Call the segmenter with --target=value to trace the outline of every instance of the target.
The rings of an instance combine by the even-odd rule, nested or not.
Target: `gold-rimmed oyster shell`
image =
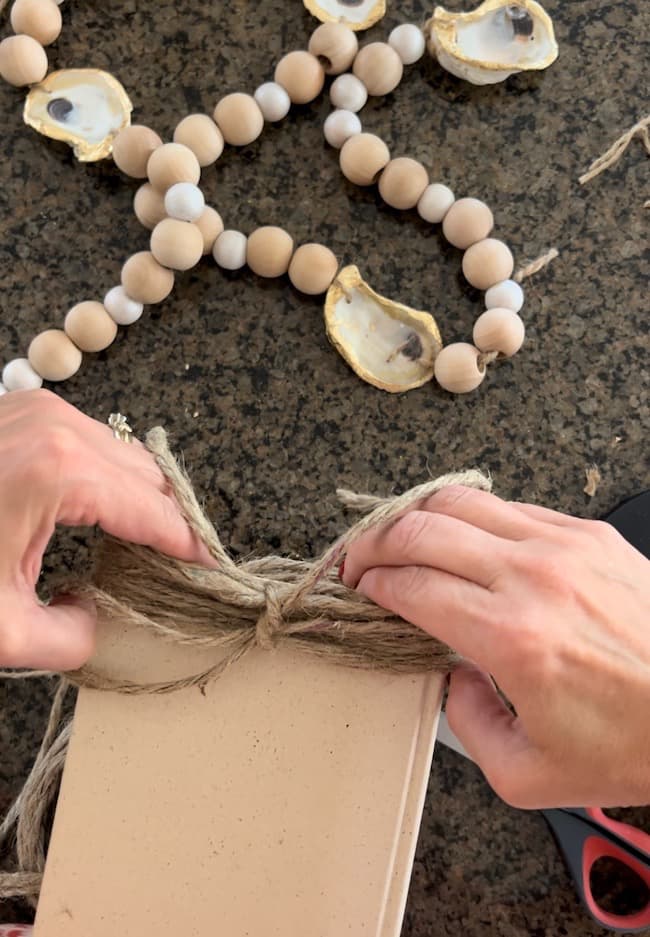
[[[352,265],[342,269],[328,290],[324,310],[327,335],[330,341],[359,377],[378,388],[394,393],[403,392],[420,386],[432,379],[434,372],[434,360],[443,346],[436,321],[429,313],[415,310],[377,294],[362,278],[357,267]]]
[[[97,69],[66,69],[50,73],[41,83],[32,87],[26,99],[23,116],[26,123],[45,136],[65,142],[74,148],[75,156],[81,161],[95,161],[106,157],[111,154],[113,140],[119,131],[130,124],[132,104],[123,86],[110,73]]]
[[[477,85],[497,83],[520,71],[546,69],[559,56],[552,20],[540,4],[533,0],[485,0],[478,8],[466,13],[456,13],[437,6],[425,27],[429,52],[437,58],[442,67],[456,76]]]
[[[322,22],[340,22],[355,31],[368,29],[386,14],[386,0],[303,0],[304,5],[311,14]]]

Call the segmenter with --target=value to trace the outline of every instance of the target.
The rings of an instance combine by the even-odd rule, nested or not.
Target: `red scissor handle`
[[[594,863],[601,858],[608,857],[620,862],[635,873],[646,885],[650,891],[650,866],[641,862],[613,843],[595,834],[586,838],[583,844],[582,863],[582,871],[584,898],[591,914],[605,926],[626,931],[641,930],[650,927],[650,901],[638,912],[626,915],[618,915],[604,910],[596,902],[591,891],[590,874]],[[650,841],[650,836],[625,824],[611,820],[599,811],[595,811],[603,816],[594,817],[602,825],[604,819],[608,828],[626,840],[631,840],[630,831]],[[640,848],[646,850],[648,843],[634,842]],[[609,824],[615,824],[616,829],[612,829]],[[588,813],[593,816],[591,808]],[[621,827],[625,828],[624,833]]]
[[[585,809],[586,814],[601,826],[610,831],[622,839],[633,844],[638,848],[645,852],[650,856],[650,834],[646,833],[642,830],[620,821],[611,818],[604,813],[602,809],[590,807]]]

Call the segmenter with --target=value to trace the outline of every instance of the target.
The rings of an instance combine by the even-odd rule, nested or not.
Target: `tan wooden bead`
[[[500,282],[509,278],[513,272],[514,264],[513,254],[505,243],[495,238],[485,238],[469,247],[465,252],[462,262],[463,273],[470,284],[478,289],[485,290]]]
[[[195,155],[201,167],[211,166],[220,156],[224,147],[224,140],[223,135],[212,118],[204,114],[191,114],[180,121],[174,132],[174,142],[187,146]]]
[[[342,146],[339,159],[341,171],[346,178],[355,184],[364,186],[373,184],[390,159],[390,153],[385,143],[378,136],[368,133],[360,133],[352,136]]]
[[[206,206],[201,216],[194,223],[201,233],[203,240],[203,256],[211,253],[217,238],[224,230],[224,225],[221,217],[215,209],[209,206]]]
[[[309,42],[308,51],[319,60],[326,74],[331,75],[338,75],[348,70],[352,64],[358,51],[358,41],[355,33],[342,23],[329,22],[320,24],[314,31]]]
[[[509,357],[517,353],[523,344],[525,337],[525,326],[518,314],[509,309],[496,307],[488,310],[479,317],[474,325],[473,336],[474,344],[483,352],[498,352],[504,356]]]
[[[99,352],[108,347],[114,340],[117,334],[117,325],[100,301],[83,301],[72,307],[67,313],[64,323],[64,331],[79,349],[86,352]]]
[[[145,304],[152,304],[161,302],[167,297],[173,288],[174,282],[174,272],[160,265],[149,251],[142,251],[131,256],[124,265],[121,272],[121,282],[127,295],[137,302]]]
[[[318,96],[323,88],[325,75],[324,69],[316,56],[307,51],[299,50],[288,53],[278,62],[274,74],[274,80],[286,90],[292,102],[296,104],[304,104],[310,102]]]
[[[47,55],[43,47],[38,41],[27,35],[14,35],[6,38],[0,42],[0,76],[10,84],[19,87],[37,83],[45,77],[48,69],[48,62]]]
[[[467,393],[477,388],[485,377],[485,367],[480,365],[480,351],[471,344],[459,342],[445,346],[439,353],[434,363],[434,371],[437,381],[444,389],[454,393]]]
[[[78,371],[82,361],[82,352],[61,329],[48,329],[38,334],[30,344],[28,352],[28,359],[31,366],[45,381],[60,381],[68,379]]]
[[[248,239],[246,260],[251,270],[258,275],[264,277],[275,277],[280,276],[287,272],[293,251],[293,239],[284,229],[274,226],[263,226],[252,232]]]
[[[134,197],[133,207],[137,218],[144,227],[151,230],[162,220],[167,216],[164,201],[164,195],[153,187],[150,183],[144,183],[137,191]]]
[[[288,268],[288,275],[293,285],[302,292],[309,295],[317,295],[324,292],[328,289],[335,277],[338,269],[338,261],[334,253],[326,246],[316,243],[308,243],[300,246],[294,253]]]
[[[380,42],[374,42],[362,47],[359,51],[354,61],[353,70],[354,75],[362,81],[371,96],[383,96],[393,91],[400,83],[403,72],[403,64],[398,54],[388,43]]]
[[[166,217],[154,229],[151,236],[150,249],[155,259],[163,266],[178,271],[186,271],[197,265],[203,254],[204,241],[202,233],[194,223]]]
[[[244,146],[249,144],[259,137],[264,127],[264,118],[259,106],[253,96],[237,92],[225,96],[217,104],[214,111],[214,119],[227,143],[236,146]]]
[[[187,147],[178,143],[166,143],[154,150],[149,159],[147,166],[147,174],[149,181],[155,188],[164,193],[173,185],[180,182],[189,182],[197,186],[201,176],[201,168],[195,154]]]
[[[492,229],[494,224],[492,212],[486,204],[474,198],[461,198],[454,203],[444,217],[442,228],[444,236],[453,246],[465,250],[473,244],[487,237]]]
[[[379,180],[379,192],[386,203],[392,207],[404,210],[415,207],[429,182],[427,171],[422,164],[415,160],[407,157],[398,157],[390,161],[384,169]]]
[[[29,35],[44,46],[49,45],[57,39],[62,29],[62,18],[60,8],[54,0],[15,0],[11,10],[10,21],[15,33]]]
[[[134,124],[125,128],[118,133],[113,142],[112,151],[113,160],[120,170],[132,178],[146,178],[148,162],[154,150],[162,146],[162,140],[155,131],[143,125]]]

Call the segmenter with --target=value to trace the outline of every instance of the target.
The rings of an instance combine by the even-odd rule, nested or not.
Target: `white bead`
[[[2,374],[2,382],[7,391],[38,389],[42,386],[43,380],[32,367],[27,358],[17,358],[9,362],[4,368]]]
[[[360,111],[364,106],[367,100],[368,95],[364,83],[354,75],[350,73],[346,73],[337,77],[330,87],[330,99],[335,108],[356,112]]]
[[[136,301],[129,297],[123,287],[121,285],[111,288],[104,298],[103,303],[106,310],[114,321],[119,325],[130,325],[137,321],[141,316],[143,311],[143,304]]]
[[[291,104],[290,98],[286,90],[279,84],[275,82],[266,82],[257,88],[254,94],[254,98],[267,122],[276,122],[281,120],[288,114]]]
[[[426,188],[419,200],[417,206],[417,211],[424,220],[430,223],[440,223],[455,200],[453,192],[446,186],[439,183],[433,183]]]
[[[201,216],[205,207],[205,200],[202,192],[198,186],[188,182],[181,182],[173,185],[167,190],[164,200],[165,209],[169,217],[182,221],[193,222]]]
[[[520,285],[511,279],[500,281],[486,291],[485,298],[486,310],[497,307],[510,309],[514,312],[519,312],[523,306],[524,300],[524,293]]]
[[[216,262],[220,267],[230,270],[236,270],[241,268],[246,264],[247,248],[247,237],[241,232],[234,230],[224,230],[215,241],[213,251],[213,255]]]
[[[330,145],[338,149],[342,147],[346,140],[352,136],[361,132],[362,126],[357,114],[347,110],[334,110],[325,120],[323,129],[325,138]]]
[[[408,65],[413,64],[421,58],[425,50],[425,39],[422,30],[414,24],[401,24],[393,29],[390,34],[388,40],[389,45],[398,53],[403,64]]]

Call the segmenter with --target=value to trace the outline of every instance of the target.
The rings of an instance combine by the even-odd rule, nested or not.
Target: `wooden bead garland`
[[[492,359],[514,355],[524,342],[525,327],[518,313],[524,303],[521,287],[511,279],[514,258],[505,243],[490,236],[495,222],[489,207],[474,197],[457,199],[445,184],[430,181],[425,166],[407,156],[392,156],[379,136],[363,132],[358,115],[369,97],[391,93],[402,79],[403,67],[419,60],[426,44],[420,28],[405,23],[391,31],[388,42],[372,42],[359,49],[356,34],[340,23],[324,23],[314,30],[307,49],[288,53],[276,64],[274,80],[261,84],[253,94],[229,93],[216,104],[213,116],[192,113],[178,123],[171,143],[164,143],[152,129],[136,124],[125,127],[113,140],[113,157],[117,167],[132,178],[148,180],[135,192],[134,211],[141,224],[152,231],[150,249],[131,256],[122,267],[121,284],[110,289],[102,301],[84,301],[69,309],[62,329],[46,329],[31,342],[27,358],[16,358],[4,367],[0,391],[40,386],[42,380],[61,381],[78,371],[83,353],[103,350],[114,340],[118,325],[130,325],[142,315],[144,305],[162,302],[174,288],[174,271],[188,270],[209,252],[223,269],[236,270],[246,265],[263,278],[287,274],[294,287],[311,296],[325,292],[335,279],[339,263],[329,247],[311,242],[294,249],[293,238],[281,228],[263,225],[248,236],[236,230],[225,230],[220,214],[206,204],[199,186],[201,170],[219,160],[225,144],[247,146],[260,135],[265,121],[275,122],[287,115],[291,104],[307,104],[321,93],[326,75],[336,75],[329,94],[335,108],[323,126],[326,140],[340,151],[340,170],[354,185],[369,186],[376,183],[383,201],[399,211],[416,208],[422,220],[439,225],[450,244],[464,251],[462,269],[470,285],[485,291],[486,311],[478,318],[473,331],[474,346],[461,341],[442,348],[433,367],[440,386],[459,394],[478,388]],[[61,13],[55,0],[15,0],[10,19],[17,34],[0,42],[0,75],[13,85],[24,86],[42,81],[49,63],[43,46],[55,41],[61,30]]]
[[[472,196],[456,200],[450,188],[439,182],[429,183],[426,167],[408,157],[391,157],[387,145],[377,135],[365,133],[349,122],[348,113],[362,110],[367,96],[393,91],[402,77],[402,66],[416,61],[424,54],[425,42],[420,30],[412,24],[404,24],[391,32],[388,44],[373,43],[361,48],[353,63],[352,73],[341,74],[332,85],[330,97],[335,109],[327,119],[324,129],[326,140],[336,147],[347,130],[349,135],[342,144],[339,159],[341,170],[349,181],[366,187],[377,181],[379,193],[387,204],[399,210],[416,209],[422,219],[433,224],[441,223],[444,236],[453,246],[465,251],[462,264],[464,274],[470,285],[486,291],[486,311],[477,321],[474,332],[474,346],[464,342],[451,343],[440,351],[434,365],[434,376],[443,388],[454,393],[467,393],[477,388],[485,377],[486,366],[499,356],[508,357],[517,352],[523,343],[525,330],[518,313],[524,303],[521,286],[510,279],[515,265],[510,250],[503,242],[490,236],[494,226],[493,214],[486,204]]]

